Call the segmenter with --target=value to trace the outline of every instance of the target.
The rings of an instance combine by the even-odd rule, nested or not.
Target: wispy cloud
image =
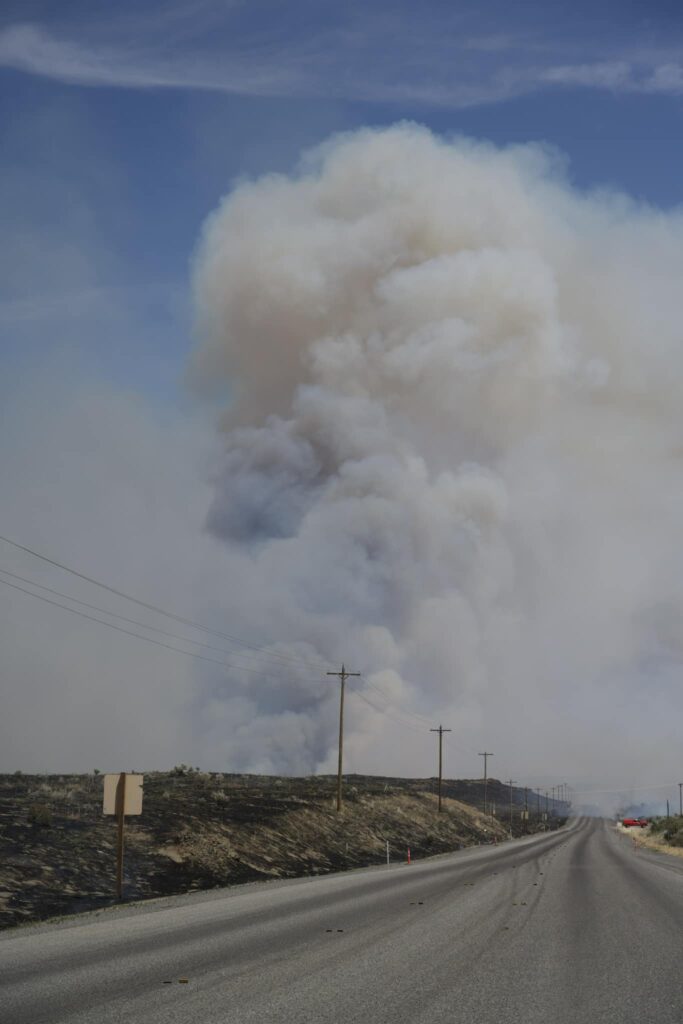
[[[78,85],[144,88],[190,88],[250,94],[271,94],[296,88],[297,75],[287,68],[271,63],[255,62],[248,57],[232,56],[220,62],[189,54],[164,57],[145,47],[125,48],[88,46],[69,40],[60,39],[38,26],[22,23],[0,32],[0,65]]]
[[[132,13],[125,8],[106,22],[84,18],[45,23],[10,23],[0,31],[0,66],[85,87],[210,90],[240,95],[343,98],[351,100],[462,108],[509,99],[550,88],[584,88],[623,93],[680,94],[683,90],[683,50],[661,33],[639,50],[639,36],[634,30],[604,42],[591,36],[587,26],[565,35],[543,23],[515,24],[509,13],[474,15],[426,8],[419,18],[411,7],[361,9],[353,4],[335,13],[326,4],[293,6],[291,20],[267,0],[251,5],[233,4],[217,5],[211,0],[196,0],[193,5]]]
[[[541,76],[545,82],[566,86],[581,86],[602,89],[624,93],[658,93],[676,95],[683,93],[683,65],[678,62],[665,62],[658,65],[650,66],[624,61],[612,61],[587,64],[564,65],[546,69]]]

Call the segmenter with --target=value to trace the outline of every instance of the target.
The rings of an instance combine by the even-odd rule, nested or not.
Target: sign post
[[[124,810],[125,805],[126,773],[121,773],[119,777],[116,790],[115,805],[117,821],[117,842],[116,865],[116,896],[118,900],[122,900],[123,861],[124,839],[124,823],[125,819]]]
[[[142,811],[142,796],[143,776],[124,773],[104,775],[103,815],[116,815],[117,823],[116,880],[116,899],[122,900],[123,874],[124,827],[126,815],[140,815]]]

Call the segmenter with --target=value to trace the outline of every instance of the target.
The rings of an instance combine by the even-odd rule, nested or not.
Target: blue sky
[[[182,3],[112,4],[26,0],[5,4],[0,19],[0,105],[4,231],[0,347],[7,373],[62,346],[76,347],[83,362],[140,389],[183,401],[183,368],[191,343],[191,314],[187,291],[188,267],[202,222],[237,177],[293,168],[301,152],[334,132],[410,118],[444,134],[461,133],[502,143],[540,140],[558,147],[567,158],[569,178],[583,189],[608,185],[665,208],[679,203],[683,126],[683,18],[678,4],[665,2],[541,3],[282,3],[203,0]]]

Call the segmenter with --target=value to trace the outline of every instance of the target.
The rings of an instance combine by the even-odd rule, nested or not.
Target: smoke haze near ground
[[[198,346],[191,373],[196,386],[226,397],[221,427],[225,440],[206,526],[239,560],[242,609],[288,649],[363,671],[371,700],[454,726],[453,742],[477,775],[476,750],[506,750],[520,770],[601,776],[613,756],[636,778],[678,770],[663,749],[678,698],[683,590],[680,525],[683,506],[680,284],[683,252],[683,220],[606,192],[580,195],[572,189],[559,156],[534,145],[502,150],[464,140],[442,141],[415,125],[338,137],[305,158],[298,173],[239,184],[205,225],[194,266]],[[240,756],[252,768],[296,772],[331,767],[336,707],[310,673],[302,682],[293,663],[271,688],[215,683],[213,710],[225,730],[235,700],[248,700],[254,717]],[[352,757],[377,771],[403,742],[407,772],[412,750],[429,740],[416,718],[401,725],[359,703],[351,713],[349,745]],[[631,728],[638,740],[626,755]]]

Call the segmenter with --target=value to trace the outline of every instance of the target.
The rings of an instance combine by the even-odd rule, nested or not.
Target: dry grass
[[[619,823],[618,828],[622,833],[630,835],[634,845],[638,847],[642,847],[677,857],[683,857],[683,848],[671,846],[660,838],[651,835],[649,828],[636,830],[625,828]]]

